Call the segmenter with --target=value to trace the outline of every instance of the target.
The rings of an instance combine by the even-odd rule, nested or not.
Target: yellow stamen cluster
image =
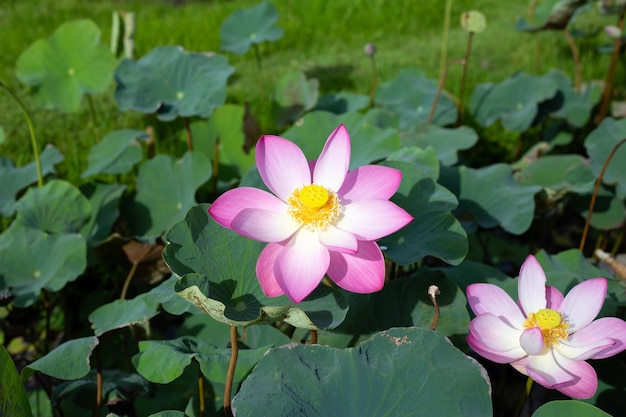
[[[541,330],[544,338],[544,342],[546,346],[552,346],[560,343],[560,341],[567,339],[569,326],[567,322],[559,312],[551,309],[543,309],[530,314],[526,319],[523,326],[528,329],[537,327]]]
[[[289,212],[294,219],[302,225],[311,230],[326,230],[329,225],[333,224],[338,220],[340,213],[340,206],[337,195],[318,185],[312,184],[300,188],[294,191],[287,201],[290,206]]]

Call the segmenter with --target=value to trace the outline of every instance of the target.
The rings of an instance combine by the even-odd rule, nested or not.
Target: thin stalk
[[[464,100],[467,78],[468,67],[471,51],[474,32],[469,31],[468,36],[465,55],[463,62],[463,69],[459,97],[459,124],[463,124],[464,108]]]
[[[444,87],[448,72],[449,64],[450,63],[446,63],[440,77],[438,87],[432,103],[428,121],[428,124],[432,124],[434,119],[436,109],[439,98]]]
[[[219,156],[220,136],[218,135],[215,142],[214,149],[214,154],[212,168],[212,183],[213,193],[216,194],[218,185],[219,165]]]
[[[436,298],[440,293],[440,289],[435,285],[431,285],[428,289],[428,294],[434,307],[434,315],[433,320],[431,324],[431,330],[435,330],[438,323],[439,318],[440,314],[440,309]]]
[[[265,85],[263,69],[262,62],[261,54],[257,43],[252,43],[253,48],[258,71],[259,92],[260,100],[263,104],[265,101]]]
[[[232,388],[236,366],[238,354],[238,336],[237,327],[233,326],[230,326],[231,352],[231,356],[226,378],[224,392],[224,410],[227,417],[234,417],[232,412],[231,403]]]
[[[618,252],[621,245],[623,241],[626,231],[626,226],[625,226],[618,235],[618,236],[614,243],[611,253],[611,254],[614,258]]]
[[[6,91],[14,100],[18,104],[25,118],[29,131],[35,162],[37,174],[37,178],[38,186],[41,187],[43,186],[43,177],[40,159],[39,148],[38,143],[36,139],[34,128],[31,118],[26,108],[17,95],[12,92],[4,83],[0,82],[0,87]]]
[[[193,142],[192,133],[190,127],[189,120],[188,116],[183,118],[187,139],[187,145],[188,151],[192,151],[193,149]]]
[[[51,314],[51,310],[48,292],[45,288],[42,291],[44,301],[45,319],[45,323],[46,331],[45,329],[44,348],[44,354],[48,354],[50,350],[50,332]]]
[[[533,380],[529,377],[527,380],[524,392],[523,393],[518,404],[515,414],[515,416],[520,417],[521,417],[521,413],[523,410],[524,405],[530,396],[530,393],[532,389],[533,384]]]
[[[442,37],[442,42],[440,58],[440,74],[446,71],[447,61],[447,52],[449,32],[450,25],[451,7],[452,0],[446,0],[445,12],[444,19],[444,25]]]
[[[135,273],[139,263],[141,262],[149,252],[151,248],[150,246],[146,245],[140,257],[132,263],[132,267],[127,276],[123,285],[120,295],[120,299],[125,299],[129,285]]]
[[[601,123],[606,116],[609,106],[613,90],[613,85],[615,73],[620,54],[621,46],[621,35],[615,39],[610,64],[607,73],[599,109],[595,119],[596,125]],[[621,32],[623,31],[625,23],[625,18],[626,6],[623,6],[619,16],[618,26]]]
[[[377,72],[377,68],[374,54],[370,55],[370,59],[372,70],[371,84],[370,88],[369,103],[369,107],[373,107],[374,105],[375,93],[376,93],[378,78]]]
[[[588,212],[586,219],[584,228],[579,246],[579,250],[583,252],[590,224],[590,219],[594,209],[595,203],[604,174],[610,162],[617,150],[622,144],[626,143],[626,138],[615,145],[604,163],[601,171],[596,181],[592,195]]]
[[[95,348],[96,368],[97,366],[96,380],[97,384],[96,397],[96,407],[92,413],[92,417],[96,417],[99,415],[102,404],[102,396],[103,380],[101,362],[100,355],[98,346]]]
[[[576,92],[580,92],[581,83],[582,75],[582,64],[580,60],[579,50],[570,32],[566,29],[564,29],[563,32],[572,52],[573,62],[574,60],[575,77],[574,88]]]
[[[97,119],[97,114],[95,109],[95,105],[92,97],[90,94],[86,94],[89,107],[90,111],[90,115],[92,120],[93,126],[93,130],[98,140],[101,136],[99,126]]]
[[[317,344],[318,342],[318,334],[317,330],[311,330],[310,333],[310,344]]]
[[[202,372],[199,366],[198,367],[198,379],[199,401],[199,405],[200,417],[204,417],[205,413],[205,408],[204,387],[204,380]]]

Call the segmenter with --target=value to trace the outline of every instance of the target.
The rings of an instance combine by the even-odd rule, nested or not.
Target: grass
[[[380,82],[393,78],[401,68],[418,67],[436,82],[439,76],[439,62],[445,2],[437,0],[272,0],[280,15],[278,23],[285,31],[285,36],[273,44],[261,44],[265,80],[270,87],[288,71],[300,70],[319,79],[322,93],[342,90],[368,94],[370,78],[369,60],[362,51],[366,42],[375,42],[378,52],[376,56]],[[79,182],[80,172],[86,168],[86,153],[100,138],[96,136],[86,99],[79,113],[65,114],[35,108],[28,95],[28,90],[15,78],[14,67],[20,54],[37,39],[48,36],[64,21],[80,18],[90,18],[102,29],[102,42],[109,44],[111,15],[114,10],[133,10],[137,14],[136,56],[141,57],[158,45],[180,45],[191,51],[220,51],[219,29],[222,21],[236,9],[254,6],[258,0],[188,0],[177,6],[173,0],[114,0],[92,1],[70,0],[7,0],[0,7],[3,52],[0,56],[0,80],[14,90],[31,110],[40,144],[53,143],[67,158],[60,168],[60,175],[74,182]],[[554,67],[573,77],[573,65],[567,43],[560,32],[548,32],[535,35],[518,33],[514,28],[517,19],[527,13],[527,2],[518,0],[499,8],[497,0],[454,0],[448,57],[451,61],[463,58],[467,37],[458,24],[460,13],[470,9],[484,11],[488,24],[486,32],[474,37],[467,92],[469,96],[478,83],[501,81],[518,70],[543,74]],[[269,104],[259,100],[257,69],[253,51],[241,56],[223,53],[237,70],[228,90],[228,101],[241,104],[248,99],[264,133],[280,133],[272,119]],[[19,166],[33,159],[26,126],[18,109],[6,94],[0,94],[0,124],[6,132],[6,139],[0,146],[0,155],[12,158]],[[132,112],[122,113],[117,110],[113,98],[114,82],[107,91],[94,97],[101,133],[122,128],[144,129],[153,119]],[[580,42],[584,70],[583,79],[602,78],[608,64],[608,56],[598,55],[594,48],[606,40],[600,34]],[[183,125],[174,123],[160,128],[162,140],[178,147],[178,129]],[[458,93],[462,66],[452,64],[446,87],[453,95]],[[597,28],[601,18],[590,12],[583,24]],[[616,23],[609,18],[603,21]]]

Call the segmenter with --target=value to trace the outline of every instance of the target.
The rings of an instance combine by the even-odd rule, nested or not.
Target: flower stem
[[[224,410],[227,417],[233,417],[231,405],[232,386],[233,384],[234,376],[238,354],[238,336],[237,327],[231,325],[230,328],[231,350],[231,357],[228,369],[225,383],[224,396]]]
[[[526,383],[525,389],[521,397],[514,415],[517,417],[521,417],[521,414],[523,410],[525,404],[529,398],[530,397],[530,393],[532,389],[533,381],[529,376]]]
[[[202,372],[199,366],[198,367],[198,379],[199,401],[199,405],[200,417],[204,417],[205,413],[205,409],[204,388],[204,380]]]
[[[439,288],[435,285],[431,285],[428,289],[428,294],[434,306],[434,315],[433,320],[431,326],[431,330],[435,330],[439,320],[440,312],[439,305],[438,305],[436,297],[440,294],[440,292]]]
[[[563,31],[572,52],[572,57],[574,62],[575,74],[575,78],[574,87],[576,93],[580,92],[582,74],[582,66],[579,55],[579,52],[575,42],[569,31],[566,27]]]
[[[595,203],[599,189],[601,185],[604,174],[609,164],[617,150],[622,144],[626,143],[626,137],[614,146],[609,155],[604,163],[601,171],[596,181],[593,192],[591,198],[590,204],[579,246],[579,250],[583,252],[590,224],[590,220],[594,209]]]
[[[443,30],[441,51],[440,58],[440,73],[446,72],[447,60],[447,53],[449,30],[450,26],[451,6],[452,0],[446,0],[445,12],[444,19],[444,26]]]
[[[39,148],[36,138],[33,125],[32,120],[25,106],[13,91],[8,88],[5,84],[0,81],[0,87],[4,89],[14,100],[20,108],[25,118],[28,127],[31,140],[31,144],[33,151],[35,162],[37,174],[38,184],[39,188],[43,186],[43,177],[40,159]]]
[[[97,139],[99,140],[101,136],[98,122],[97,121],[97,117],[96,113],[95,106],[92,96],[90,94],[86,94],[89,107],[90,111],[90,115],[92,120],[93,125],[93,129]]]
[[[193,142],[192,133],[190,127],[189,120],[188,116],[183,118],[187,139],[187,145],[188,151],[192,151],[193,149]]]
[[[375,55],[371,55],[370,58],[371,65],[372,71],[370,91],[369,100],[369,106],[370,108],[374,106],[375,93],[376,93],[378,79],[376,62],[375,59]]]
[[[433,123],[437,104],[447,77],[449,65],[447,62],[442,72],[440,78],[437,90],[432,103],[428,121],[428,125]]]
[[[258,71],[259,92],[260,100],[263,104],[265,101],[265,83],[263,70],[261,54],[259,49],[258,44],[254,43],[252,45],[254,52],[256,62]]]
[[[469,31],[468,36],[465,55],[463,62],[463,69],[461,81],[461,85],[459,95],[459,113],[460,111],[459,120],[459,124],[463,124],[464,108],[464,100],[465,92],[467,77],[468,67],[471,51],[474,32]]]

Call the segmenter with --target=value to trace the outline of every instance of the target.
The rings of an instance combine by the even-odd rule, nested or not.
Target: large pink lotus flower
[[[263,190],[247,187],[236,188],[223,194],[209,207],[209,214],[221,225],[249,238],[269,243],[262,251],[256,265],[256,273],[263,292],[270,297],[286,294],[293,302],[300,302],[316,288],[326,274],[339,286],[352,292],[367,293],[378,291],[383,287],[385,270],[384,258],[375,240],[399,230],[414,218],[389,200],[401,183],[401,172],[389,167],[369,165],[348,171],[351,150],[349,133],[343,124],[331,133],[317,161],[308,162],[300,148],[289,140],[276,136],[262,136],[256,145],[256,161],[260,176],[273,195]]]
[[[588,279],[573,287],[565,297],[556,288],[546,285],[546,277],[538,261],[530,254],[522,265],[518,283],[519,302],[515,303],[502,289],[494,285],[481,283],[469,285],[467,289],[468,301],[476,316],[470,323],[467,343],[481,356],[498,363],[509,363],[520,372],[545,387],[556,389],[569,396],[580,399],[591,398],[596,391],[598,384],[596,372],[585,360],[607,358],[626,349],[626,321],[611,317],[594,320],[603,305],[607,290],[607,280],[603,278]]]

